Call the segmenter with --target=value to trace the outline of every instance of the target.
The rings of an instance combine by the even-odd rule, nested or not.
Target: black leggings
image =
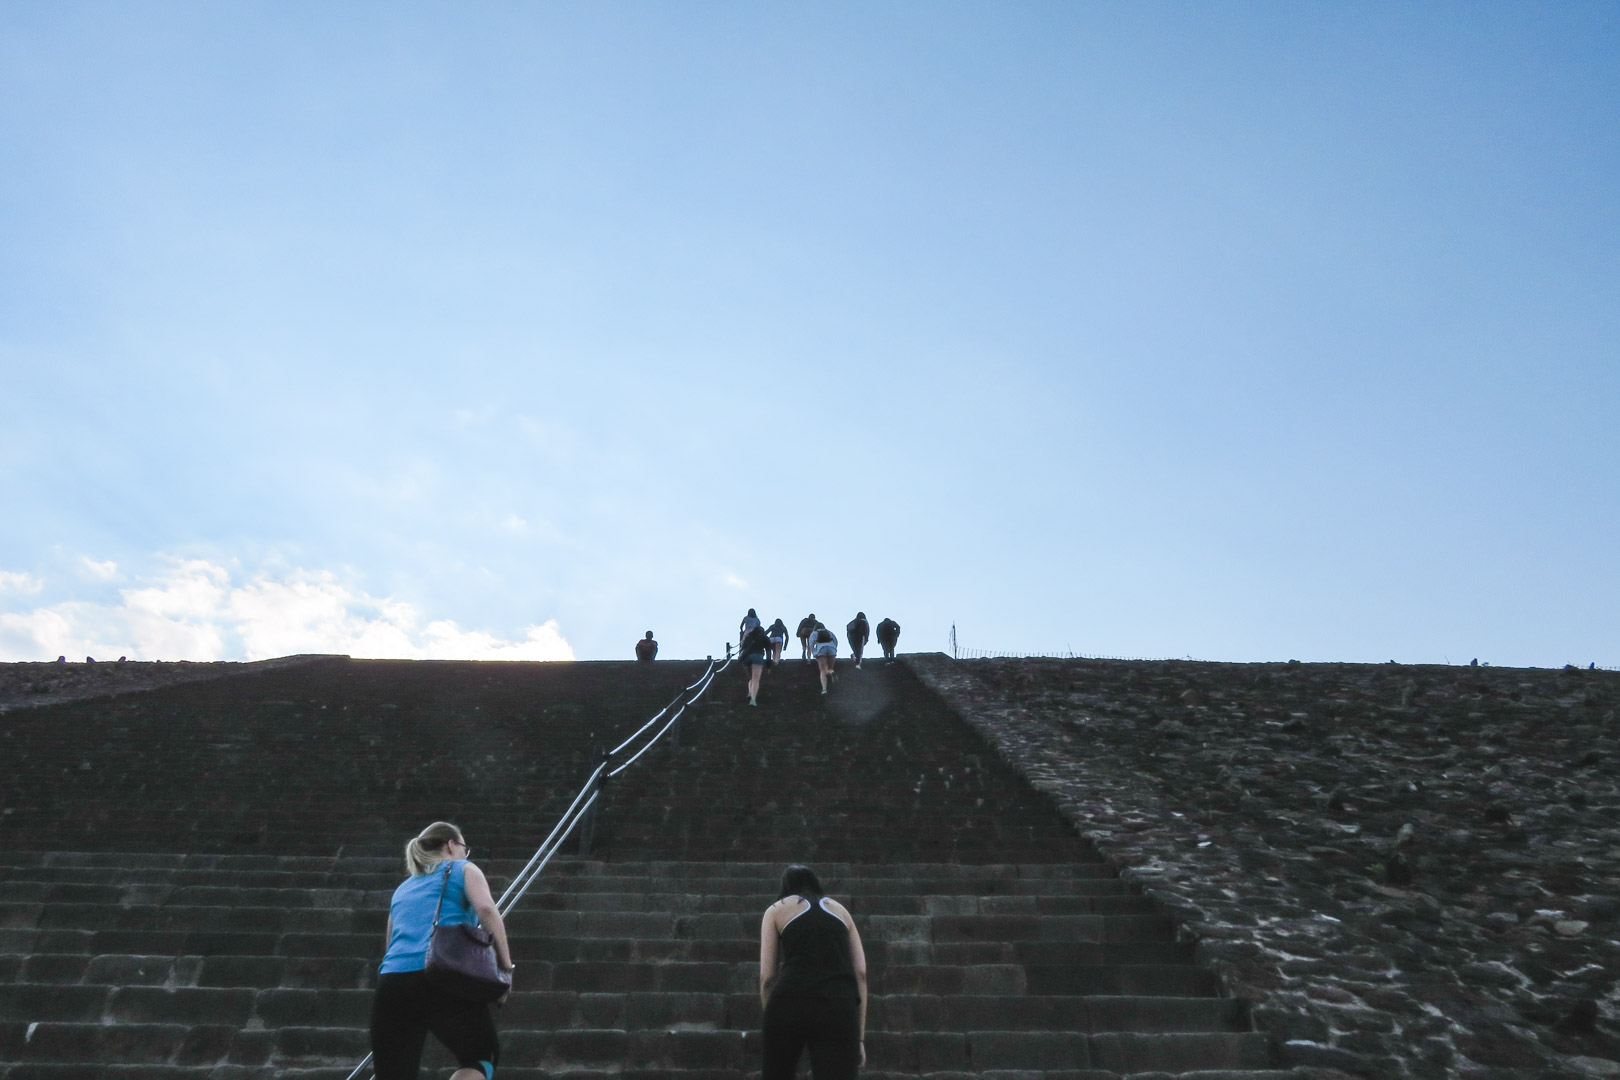
[[[379,974],[371,1018],[371,1038],[376,1080],[417,1080],[426,1036],[430,1032],[454,1054],[460,1067],[478,1069],[490,1077],[499,1057],[498,1039],[488,1005],[459,998],[430,986],[421,971]]]
[[[802,1051],[808,1045],[813,1080],[855,1080],[859,1066],[859,1002],[853,999],[781,998],[773,996],[768,1001],[763,1020],[763,1080],[792,1080]]]

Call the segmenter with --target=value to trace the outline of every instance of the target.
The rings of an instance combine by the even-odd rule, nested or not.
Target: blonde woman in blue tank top
[[[469,860],[470,850],[457,826],[438,821],[407,843],[405,853],[409,878],[396,889],[391,902],[384,958],[380,966],[371,1019],[371,1037],[376,1080],[417,1080],[426,1035],[430,1032],[454,1054],[460,1066],[450,1080],[491,1080],[499,1057],[499,1044],[489,1005],[454,996],[428,983],[423,970],[436,909],[441,924],[481,926],[493,935],[499,966],[509,973],[513,967],[504,925],[483,872]]]

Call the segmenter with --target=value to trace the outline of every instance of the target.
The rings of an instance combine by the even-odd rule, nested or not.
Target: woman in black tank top
[[[802,1051],[809,1048],[813,1080],[853,1080],[865,1062],[866,964],[860,937],[848,912],[841,904],[824,896],[818,879],[808,867],[796,865],[784,872],[779,900],[765,911],[761,929],[761,1000],[763,1008],[764,1080],[792,1080]]]

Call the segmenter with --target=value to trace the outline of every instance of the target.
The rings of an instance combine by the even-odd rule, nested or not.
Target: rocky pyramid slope
[[[770,673],[759,709],[745,705],[740,672],[728,671],[683,725],[680,746],[659,746],[609,789],[592,857],[560,860],[509,919],[521,982],[503,1014],[503,1076],[739,1078],[758,1068],[757,931],[784,860],[809,859],[856,914],[873,968],[868,1076],[1004,1077],[1100,1080],[1141,1073],[1271,1078],[1272,1044],[1191,957],[1162,913],[1126,885],[1067,822],[901,667],[851,673],[824,699],[807,668],[791,662]],[[0,1073],[8,1080],[36,1077],[343,1077],[365,1051],[365,1011],[401,838],[434,816],[461,822],[498,887],[572,794],[594,746],[631,729],[702,665],[399,665],[335,662],[303,671],[153,691],[133,699],[35,709],[1,739],[39,773],[82,774],[54,793],[31,778],[4,792],[29,841],[5,855],[0,898]]]

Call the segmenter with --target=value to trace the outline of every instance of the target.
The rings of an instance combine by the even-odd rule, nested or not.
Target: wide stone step
[[[393,889],[381,889],[200,885],[119,885],[11,880],[0,883],[0,926],[38,925],[37,905],[110,905],[124,909],[155,906],[245,909],[258,908],[381,911],[388,907]],[[1069,890],[981,896],[973,892],[921,893],[914,890],[859,891],[858,910],[865,915],[1037,915],[1150,913],[1155,910],[1149,900],[1125,891],[1121,882],[1080,883],[1091,887],[1082,892]],[[654,891],[649,887],[640,891],[609,891],[605,889],[529,891],[514,918],[532,911],[659,911],[684,914],[755,910],[774,900],[772,892],[756,888],[752,893]]]
[[[90,931],[97,934],[133,933],[186,934],[232,933],[259,936],[381,936],[387,921],[386,908],[188,907],[181,905],[37,904],[0,904],[0,934],[40,933],[39,942],[63,931]],[[878,941],[962,942],[967,941],[1165,941],[1174,935],[1165,916],[1145,912],[1128,915],[868,915],[857,910],[853,917],[862,937]],[[510,919],[514,933],[593,938],[692,939],[758,939],[758,912],[715,912],[687,915],[671,912],[628,912],[532,908],[515,912]],[[161,949],[129,949],[133,952],[157,952]]]
[[[12,852],[0,857],[0,866],[21,877],[39,877],[33,871],[81,868],[138,871],[269,873],[305,873],[347,880],[366,873],[399,881],[402,864],[399,855],[361,857],[173,854],[62,851],[38,853]],[[818,873],[829,881],[942,880],[974,880],[990,883],[1036,879],[1116,878],[1118,872],[1096,857],[1064,863],[883,861],[876,863],[823,862],[817,865]],[[548,866],[545,880],[561,882],[600,878],[706,880],[725,879],[735,883],[775,882],[784,867],[780,861],[605,861],[558,857]],[[522,868],[527,858],[480,859],[476,860],[489,876],[508,876]]]
[[[342,989],[174,988],[151,986],[15,984],[0,988],[0,1022],[226,1025],[237,1027],[365,1027],[373,994],[368,988]],[[973,1029],[1167,1032],[1230,1031],[1239,1018],[1236,1003],[1228,999],[1112,997],[1019,997],[878,994],[869,1002],[868,1030],[906,1032]],[[519,990],[499,1013],[502,1028],[699,1028],[752,1030],[761,1024],[761,1010],[755,993],[617,993]]]
[[[224,1080],[346,1080],[353,1064],[307,1068],[290,1068],[279,1066],[204,1065],[200,1066],[126,1065],[87,1065],[36,1064],[1,1066],[5,1080]],[[867,1080],[967,1080],[983,1075],[988,1080],[1162,1080],[1169,1074],[1180,1080],[1299,1080],[1299,1074],[1292,1070],[1252,1069],[1203,1069],[1173,1073],[1157,1070],[1147,1073],[1126,1074],[1100,1069],[1024,1069],[986,1073],[951,1071],[903,1072],[866,1068],[860,1074]],[[610,1071],[584,1068],[529,1067],[503,1064],[499,1072],[504,1080],[603,1080],[607,1075],[627,1080],[744,1080],[758,1074],[757,1064],[740,1069],[691,1068],[619,1069]]]
[[[207,955],[163,955],[77,952],[0,956],[0,980],[46,985],[142,985],[344,989],[370,986],[381,943],[370,939],[370,947],[353,956]],[[885,978],[911,978],[910,968],[1006,967],[1061,963],[1091,968],[1122,966],[1190,967],[1190,944],[1176,942],[1048,943],[941,945],[873,942],[867,948],[870,964]],[[525,972],[550,972],[554,964],[574,962],[689,962],[749,965],[757,955],[757,944],[743,941],[644,942],[634,939],[514,938],[516,951],[526,965]]]
[[[386,888],[403,877],[400,859],[367,859],[362,866],[290,858],[282,865],[167,865],[131,855],[132,865],[69,862],[5,866],[8,879],[106,884],[106,870],[119,870],[119,882],[234,886]],[[1040,864],[1001,865],[932,863],[904,864],[918,868],[905,873],[878,873],[868,867],[858,879],[846,875],[837,864],[821,864],[817,869],[834,892],[852,891],[857,884],[872,892],[894,892],[900,884],[940,886],[924,892],[974,891],[987,895],[1018,891],[1032,881],[1084,882],[1117,879],[1116,872],[1105,864],[1079,862],[1071,864],[1050,864],[1050,873],[1034,873]],[[619,891],[650,879],[707,883],[693,891],[750,893],[777,884],[784,865],[780,860],[749,867],[732,863],[692,864],[689,872],[678,872],[675,868],[600,862],[584,870],[554,859],[543,877],[547,891]],[[527,860],[480,860],[479,864],[489,878],[508,880]]]
[[[1137,1033],[975,1029],[963,1032],[867,1032],[868,1061],[875,1069],[910,1074],[949,1071],[1096,1068],[1121,1073],[1222,1068],[1264,1068],[1270,1063],[1266,1037],[1257,1033]],[[224,1025],[203,1026],[169,1023],[48,1023],[0,1025],[0,1058],[8,1062],[52,1062],[72,1058],[99,1065],[198,1065],[221,1063],[254,1066],[274,1062],[284,1067],[335,1065],[358,1060],[369,1050],[369,1036],[363,1027],[284,1027],[271,1031],[243,1031]],[[550,1069],[691,1068],[742,1070],[755,1066],[762,1054],[758,1032],[740,1030],[584,1028],[549,1030],[519,1028],[502,1032],[502,1059]]]

